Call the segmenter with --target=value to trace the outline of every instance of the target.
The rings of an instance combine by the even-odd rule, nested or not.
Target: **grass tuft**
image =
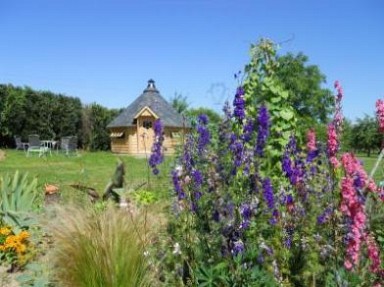
[[[146,270],[147,270],[146,258],[144,254],[144,242],[145,234],[143,219],[140,215],[133,215],[123,210],[118,210],[109,206],[105,211],[100,212],[80,210],[75,208],[59,209],[58,214],[58,220],[52,228],[55,244],[54,264],[56,272],[55,276],[61,286],[82,287],[95,287],[148,286]]]

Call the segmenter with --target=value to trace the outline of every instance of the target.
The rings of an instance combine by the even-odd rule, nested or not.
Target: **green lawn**
[[[6,156],[4,160],[0,161],[0,176],[8,173],[12,175],[15,171],[26,172],[32,177],[37,177],[39,186],[43,193],[44,184],[54,184],[59,186],[64,197],[71,198],[76,198],[81,192],[76,190],[69,186],[71,184],[80,184],[94,188],[101,194],[114,172],[115,166],[119,159],[125,163],[126,170],[125,181],[128,188],[134,187],[148,180],[148,167],[146,159],[123,155],[117,155],[110,152],[81,152],[76,156],[68,156],[54,153],[45,157],[40,158],[35,154],[29,157],[22,151],[10,150],[5,150]],[[169,175],[173,160],[173,158],[166,158],[165,162],[161,165],[161,171],[159,176],[154,176],[149,170],[149,179],[150,185],[143,187],[156,192],[160,198],[165,197],[169,194],[170,186],[170,179]],[[359,155],[367,172],[370,173],[376,161],[377,157],[367,157],[363,155]],[[384,180],[384,163],[381,163],[374,177],[376,181]]]
[[[116,155],[109,152],[79,152],[77,156],[68,156],[54,153],[45,157],[39,158],[36,154],[26,158],[24,151],[9,150],[5,150],[6,156],[4,160],[0,161],[0,176],[7,174],[12,175],[17,169],[21,172],[26,172],[32,177],[37,177],[38,181],[39,189],[43,190],[45,184],[53,184],[58,185],[63,196],[67,198],[76,198],[81,192],[76,190],[69,186],[71,184],[80,184],[95,188],[101,194],[111,178],[114,172],[117,163],[120,158],[125,164],[126,173],[125,176],[125,181],[128,188],[137,186],[141,183],[148,181],[149,174],[149,185],[142,187],[158,193],[159,197],[163,197],[167,195],[169,191],[170,181],[169,175],[172,162],[172,158],[167,158],[160,168],[160,175],[156,177],[149,171],[146,159],[123,155],[123,156]]]
[[[364,167],[368,174],[370,174],[377,160],[378,156],[375,156],[367,157],[364,155],[358,155],[358,157],[362,162]],[[379,165],[375,173],[374,178],[376,182],[383,181],[384,179],[384,161],[382,161]]]

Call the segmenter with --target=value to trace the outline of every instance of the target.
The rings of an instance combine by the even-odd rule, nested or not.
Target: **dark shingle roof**
[[[135,126],[134,121],[134,117],[146,106],[150,108],[161,120],[164,126],[173,127],[183,127],[185,124],[182,116],[161,96],[159,92],[156,88],[153,80],[149,80],[148,85],[141,95],[120,114],[110,123],[108,124],[107,128],[120,127]]]

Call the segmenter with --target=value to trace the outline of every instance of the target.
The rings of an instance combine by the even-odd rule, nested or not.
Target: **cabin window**
[[[153,128],[152,127],[152,121],[148,120],[144,120],[143,123],[143,127],[147,129]]]
[[[110,135],[111,138],[124,138],[124,132],[112,132]]]

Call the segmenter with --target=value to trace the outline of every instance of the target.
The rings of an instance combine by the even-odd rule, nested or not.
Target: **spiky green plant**
[[[140,216],[134,216],[125,210],[118,210],[110,206],[103,212],[98,212],[75,209],[58,210],[58,222],[53,223],[53,236],[55,243],[54,259],[56,278],[60,285],[65,286],[87,287],[148,286],[147,282],[145,248],[142,224]]]
[[[33,223],[33,216],[32,212],[38,197],[37,182],[36,178],[29,180],[27,173],[21,175],[17,170],[13,177],[6,175],[0,178],[0,216],[6,225],[7,224],[12,226],[17,229],[15,230],[27,227]]]

